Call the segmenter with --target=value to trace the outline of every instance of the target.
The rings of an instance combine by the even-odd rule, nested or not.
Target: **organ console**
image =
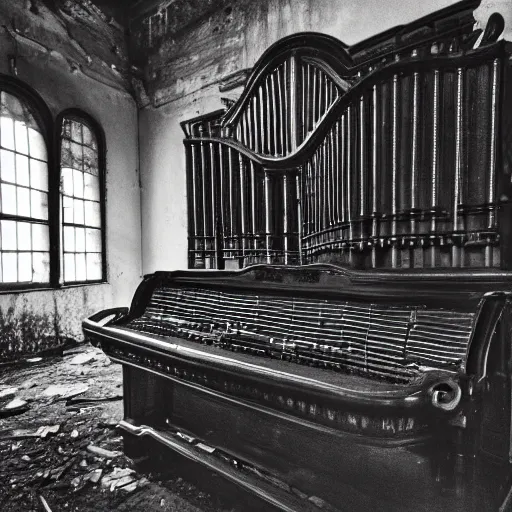
[[[84,335],[124,367],[124,419],[121,423],[127,453],[135,456],[148,441],[163,446],[255,495],[266,506],[281,510],[482,511],[512,510],[511,378],[512,290],[511,216],[512,128],[511,47],[501,39],[504,18],[494,13],[485,31],[473,30],[475,0],[458,4],[350,47],[331,37],[316,33],[298,33],[275,43],[256,64],[238,101],[231,108],[181,123],[185,134],[190,270],[154,273],[143,278],[130,307],[102,311],[83,321]]]

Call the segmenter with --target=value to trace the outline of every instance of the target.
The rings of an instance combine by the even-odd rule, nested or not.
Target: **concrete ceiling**
[[[164,8],[173,3],[176,0],[92,0],[92,2],[102,10],[106,14],[111,16],[124,25],[127,26],[130,21],[158,8]]]

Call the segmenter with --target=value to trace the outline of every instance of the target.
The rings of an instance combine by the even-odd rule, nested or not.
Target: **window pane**
[[[18,243],[18,250],[23,250],[29,251],[32,249],[31,236],[31,224],[24,222],[17,223]]]
[[[98,175],[98,156],[96,151],[84,146],[84,171],[92,174],[96,176]]]
[[[17,120],[14,122],[15,140],[15,147],[17,152],[22,153],[28,156],[28,134],[27,127],[24,122],[18,121]]]
[[[62,168],[61,173],[61,189],[62,193],[69,196],[73,196],[73,169],[69,168]]]
[[[27,156],[16,154],[16,178],[17,184],[29,187],[29,160]]]
[[[62,139],[61,142],[61,167],[70,167],[72,166],[71,143],[70,141],[66,139]]]
[[[30,105],[14,95],[0,90],[0,166],[0,211],[5,215],[18,216],[13,219],[0,219],[0,245],[1,249],[0,260],[1,266],[0,281],[11,283],[16,282],[31,283],[37,274],[37,282],[49,282],[49,226],[36,224],[27,220],[35,217],[42,220],[48,220],[48,185],[47,146],[40,127],[32,113]]]
[[[76,252],[85,252],[86,250],[85,237],[85,228],[75,228],[75,248]]]
[[[102,280],[102,237],[101,222],[100,186],[97,142],[96,137],[89,127],[77,119],[65,119],[62,126],[61,183],[61,195],[63,207],[63,216],[64,224],[62,233],[64,249],[64,281],[69,282],[79,282],[89,280]],[[65,224],[75,224],[70,226]]]
[[[0,119],[0,136],[1,134],[0,142],[2,147],[14,150],[15,149],[14,140],[14,124],[13,120],[3,115]]]
[[[71,120],[67,119],[64,119],[62,124],[61,135],[64,138],[71,138]]]
[[[33,282],[40,283],[49,282],[49,267],[50,269],[49,260],[49,254],[42,252],[34,252],[33,255],[33,260],[32,264],[33,268],[33,276],[32,278]]]
[[[84,173],[84,195],[85,199],[93,200],[98,202],[100,200],[99,187],[99,178],[88,173]]]
[[[18,278],[17,269],[17,253],[3,253],[2,258],[3,282],[17,282]]]
[[[81,171],[75,170],[73,171],[74,195],[75,197],[82,198],[84,197],[84,173]]]
[[[16,175],[15,170],[15,153],[5,150],[0,150],[0,176],[2,180],[14,183]]]
[[[82,170],[83,166],[83,153],[82,146],[79,144],[72,142],[71,145],[71,166],[75,169]]]
[[[17,235],[16,222],[8,220],[2,220],[0,223],[1,235],[2,241],[1,245],[3,250],[17,250]]]
[[[83,130],[83,144],[92,148],[96,150],[97,148],[96,138],[89,128],[84,124],[82,128]]]
[[[64,195],[62,199],[63,203],[63,217],[64,223],[74,223],[73,206],[73,199],[69,197],[65,196]]]
[[[86,248],[87,252],[101,252],[102,243],[101,242],[101,232],[99,229],[95,229],[87,228],[86,231]]]
[[[31,187],[37,189],[44,191],[48,191],[48,171],[47,164],[38,160],[30,159],[30,171]]]
[[[47,157],[46,145],[42,134],[32,128],[28,128],[29,148],[30,157],[46,161]]]
[[[37,224],[32,224],[32,249],[36,251],[49,251],[49,229],[47,225]]]
[[[30,217],[31,210],[30,209],[30,190],[22,187],[17,187],[17,207],[18,209],[17,214],[21,216]]]
[[[101,221],[100,204],[95,202],[87,201],[85,203],[85,224],[89,226],[96,227],[101,227]]]
[[[98,280],[102,279],[102,275],[101,254],[86,254],[87,268],[87,280]]]
[[[16,215],[17,211],[16,204],[16,187],[12,185],[5,184],[1,184],[1,189],[0,187],[1,192],[2,202],[2,213]]]
[[[40,192],[35,190],[31,190],[31,209],[32,217],[37,219],[41,219],[45,220],[48,219],[48,194],[44,192]]]
[[[64,251],[67,252],[74,252],[75,250],[75,240],[74,229],[73,227],[65,226],[63,230],[63,235]]]
[[[79,122],[71,120],[71,136],[72,140],[77,142],[82,143],[82,124]]]
[[[84,281],[87,279],[86,268],[86,255],[83,253],[78,253],[80,254],[76,254],[75,265],[76,265],[75,270],[76,274],[75,275],[76,280],[79,281]]]
[[[64,280],[68,282],[77,280],[75,278],[75,255],[73,254],[64,254]]]
[[[74,213],[74,222],[77,224],[84,224],[84,201],[77,199],[74,200],[74,205],[73,209]]]
[[[32,257],[31,253],[18,253],[18,282],[31,282],[33,274],[32,267]]]

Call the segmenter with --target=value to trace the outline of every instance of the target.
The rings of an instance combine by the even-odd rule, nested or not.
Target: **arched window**
[[[48,149],[47,131],[38,111],[21,90],[19,95],[13,87],[6,86],[6,82],[0,80],[0,280],[1,284],[29,284],[33,283],[46,284],[50,283],[50,234],[48,198],[49,194]]]
[[[61,278],[65,284],[101,281],[105,279],[104,246],[104,190],[103,186],[104,166],[104,153],[102,132],[97,124],[88,116],[78,111],[69,111],[62,116],[60,154],[62,240],[61,249]]]

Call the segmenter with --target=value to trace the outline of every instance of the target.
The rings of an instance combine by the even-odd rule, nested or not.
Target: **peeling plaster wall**
[[[140,138],[142,187],[143,259],[144,274],[158,270],[182,269],[187,267],[187,234],[185,160],[180,121],[222,108],[220,98],[233,95],[219,92],[219,81],[231,74],[252,66],[269,46],[284,36],[301,31],[317,31],[337,37],[347,44],[352,44],[397,25],[406,23],[457,2],[450,0],[430,0],[423,2],[406,2],[402,0],[261,0],[257,2],[246,0],[229,3],[224,0],[217,0],[217,11],[207,12],[197,21],[180,30],[168,20],[169,26],[165,27],[166,16],[160,11],[160,25],[155,28],[149,45],[147,28],[133,36],[139,45],[137,59],[142,60],[141,55],[147,55],[146,76],[148,91],[154,103],[140,111]],[[181,1],[177,0],[168,7]],[[161,2],[162,6],[170,2]]]
[[[59,51],[48,52],[35,44],[27,44],[21,39],[17,49],[18,78],[34,88],[46,102],[54,117],[63,110],[69,108],[80,108],[95,118],[102,126],[105,132],[107,152],[106,165],[107,204],[106,209],[108,284],[104,284],[40,291],[0,294],[0,360],[2,344],[7,342],[7,337],[31,328],[41,335],[81,338],[81,321],[87,315],[100,309],[117,306],[128,306],[141,276],[140,196],[138,166],[137,109],[135,102],[128,93],[110,85],[105,85],[77,70],[71,73],[65,41],[60,39]],[[13,51],[12,38],[4,30],[0,34],[0,73],[9,74],[7,55]],[[36,20],[29,20],[31,28],[37,25],[37,31],[47,37],[55,28],[47,17],[40,17]],[[6,13],[2,8],[0,12],[0,25],[10,23],[11,19],[5,19]],[[10,330],[1,330],[4,324],[11,325]],[[24,339],[28,349],[33,340]],[[18,19],[23,15],[20,10],[16,12]]]

